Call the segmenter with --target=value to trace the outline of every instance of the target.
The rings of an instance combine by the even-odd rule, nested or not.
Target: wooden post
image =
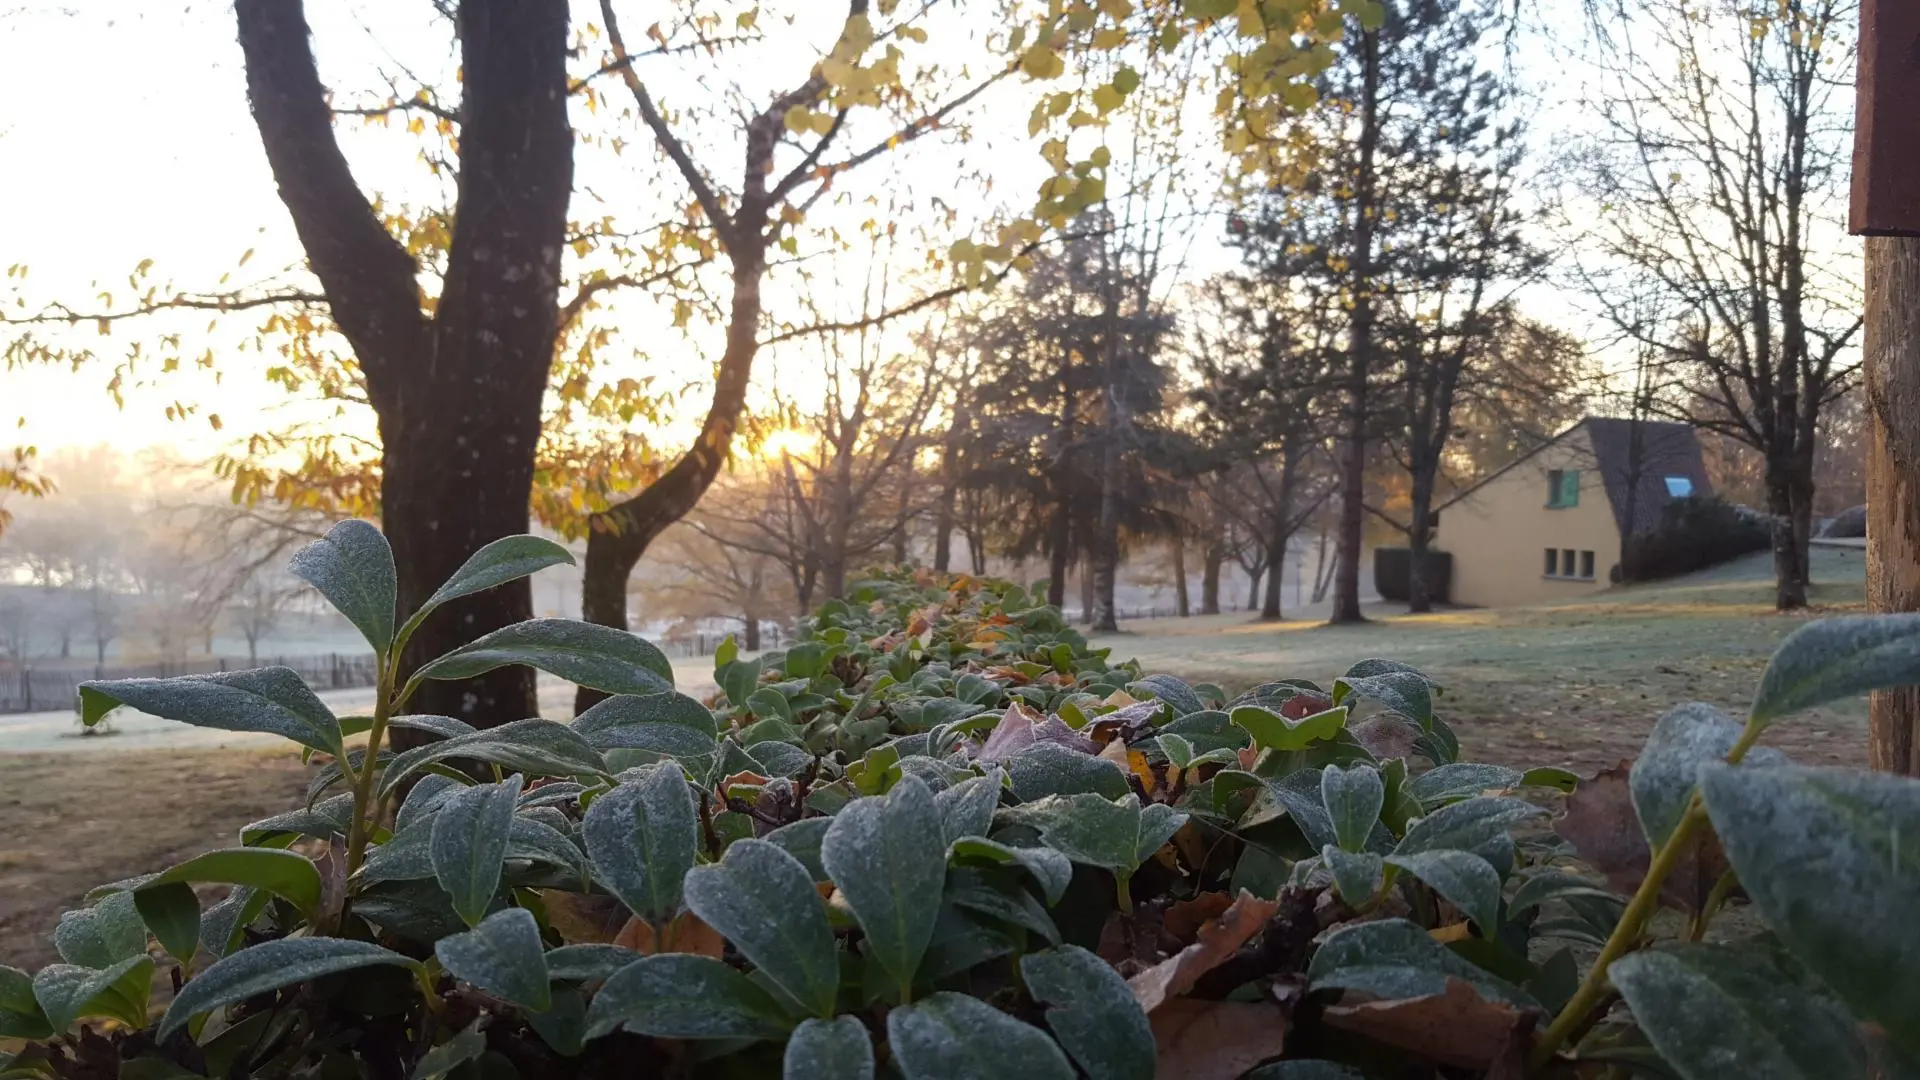
[[[1920,612],[1920,114],[1913,106],[1920,97],[1920,5],[1908,0],[1862,0],[1850,228],[1865,237],[1864,369],[1870,420],[1868,456],[1868,600],[1874,612]],[[1874,769],[1920,776],[1920,687],[1874,693],[1870,701],[1869,760]]]

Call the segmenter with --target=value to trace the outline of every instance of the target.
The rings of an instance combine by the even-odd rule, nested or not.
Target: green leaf
[[[817,642],[801,642],[788,649],[782,666],[785,676],[792,679],[812,679],[826,671],[824,646]]]
[[[545,959],[550,979],[557,981],[590,982],[601,981],[640,958],[641,954],[631,949],[611,944],[586,943],[559,947],[547,953]]]
[[[955,868],[948,875],[945,903],[1031,931],[1053,945],[1060,945],[1061,935],[1045,908],[1024,888],[1007,880],[1013,875],[999,874],[992,882],[980,871],[969,868]]]
[[[163,1042],[195,1016],[275,990],[344,971],[376,965],[417,966],[406,957],[373,944],[337,938],[282,938],[250,946],[214,963],[183,987],[173,1000],[159,1026],[158,1039]]]
[[[681,767],[669,761],[596,797],[587,812],[581,828],[596,880],[636,914],[659,925],[675,916],[681,903],[683,879],[696,860],[698,844],[698,812]]]
[[[434,946],[435,955],[450,974],[504,1000],[536,1012],[549,1009],[552,999],[548,971],[538,924],[533,914],[525,909],[509,907],[496,912],[479,921],[472,930],[440,939]]]
[[[996,770],[987,775],[972,778],[939,792],[935,798],[940,815],[946,847],[964,836],[986,836],[991,828],[993,814],[998,805],[1003,783],[1001,774]]]
[[[33,992],[31,979],[24,971],[6,966],[0,966],[0,1039],[21,1039],[36,1040],[49,1038],[55,1033]]]
[[[506,770],[537,776],[604,775],[607,765],[598,751],[566,724],[536,718],[518,721],[410,749],[395,757],[380,776],[380,793],[387,794],[430,765],[451,759],[473,759],[502,766]]]
[[[1701,765],[1723,760],[1741,736],[1742,726],[1706,704],[1686,703],[1660,717],[1630,771],[1629,784],[1635,809],[1653,850],[1662,846],[1683,818],[1694,791]],[[1786,765],[1786,758],[1776,750],[1758,747],[1749,751],[1743,763],[1753,765]]]
[[[522,779],[517,773],[503,783],[476,785],[452,796],[432,820],[429,851],[435,878],[450,897],[454,909],[470,927],[478,924],[490,908],[499,886]]]
[[[1920,780],[1852,770],[1785,767],[1754,769],[1709,764],[1700,771],[1702,793],[1715,829],[1750,901],[1782,941],[1860,1015],[1877,1019],[1911,1054],[1920,1050],[1920,951],[1920,798]]]
[[[1263,1065],[1243,1075],[1242,1080],[1368,1080],[1366,1074],[1348,1065],[1320,1059],[1293,1059]]]
[[[1332,700],[1337,706],[1351,696],[1367,698],[1419,724],[1423,730],[1430,729],[1433,721],[1432,702],[1432,684],[1424,676],[1408,667],[1396,670],[1380,670],[1372,674],[1344,676],[1335,680],[1332,689]]]
[[[1432,850],[1453,849],[1481,852],[1486,848],[1510,841],[1510,830],[1515,824],[1545,812],[1540,807],[1516,798],[1501,796],[1480,796],[1443,807],[1412,823],[1395,850],[1395,854],[1408,855]]]
[[[184,964],[190,964],[200,942],[201,911],[198,899],[190,885],[177,882],[153,888],[146,888],[134,893],[135,906],[153,935],[174,959]]]
[[[63,1034],[79,1019],[97,1016],[109,1017],[137,1030],[145,1025],[153,959],[144,954],[127,958],[103,969],[63,964],[47,965],[31,977],[32,992],[52,1030]]]
[[[570,619],[530,619],[499,629],[427,663],[414,673],[415,679],[464,680],[504,666],[524,664],[585,687],[613,694],[647,695],[673,691],[671,664],[657,647],[632,633]]]
[[[481,1027],[487,1017],[483,1016],[477,1018],[464,1029],[422,1055],[410,1075],[409,1080],[430,1080],[445,1076],[464,1063],[477,1059],[486,1051],[487,1041]]]
[[[1625,901],[1599,883],[1574,875],[1556,871],[1545,871],[1528,878],[1515,892],[1509,901],[1509,916],[1517,916],[1527,910],[1550,901],[1572,897],[1588,897],[1607,900],[1623,906]]]
[[[1441,765],[1409,781],[1407,791],[1427,810],[1494,791],[1505,791],[1521,785],[1524,775],[1516,770],[1497,765],[1477,763],[1453,763]]]
[[[1172,675],[1152,674],[1128,685],[1128,692],[1137,697],[1149,696],[1170,706],[1176,718],[1199,712],[1206,711],[1206,705],[1188,684]]]
[[[386,843],[370,849],[359,878],[367,883],[429,879],[435,877],[432,850],[433,820],[412,822]],[[517,812],[509,829],[506,858],[546,863],[571,872],[586,873],[586,859],[578,847],[555,827]]]
[[[1385,797],[1384,784],[1378,772],[1371,766],[1358,764],[1345,770],[1336,765],[1327,765],[1321,773],[1321,795],[1338,844],[1345,851],[1361,851],[1378,822]]]
[[[1483,937],[1493,938],[1499,927],[1498,915],[1502,889],[1501,875],[1493,866],[1480,856],[1464,850],[1430,850],[1412,854],[1387,856],[1386,862],[1414,875],[1455,906],[1478,926]]]
[[[70,964],[90,968],[109,968],[130,957],[144,955],[147,945],[147,928],[138,912],[130,891],[115,891],[86,908],[62,913],[54,932],[54,944],[61,957]]]
[[[178,865],[143,883],[136,892],[136,901],[140,893],[177,883],[196,884],[218,883],[248,886],[283,898],[310,917],[319,909],[322,892],[321,878],[313,863],[298,853],[278,849],[241,847],[210,851]]]
[[[1045,1019],[1059,1041],[1087,1075],[1108,1080],[1150,1080],[1155,1076],[1156,1044],[1147,1018],[1129,987],[1111,965],[1085,949],[1070,945],[1023,956],[1019,967],[1033,999],[1048,1006]]]
[[[965,837],[951,843],[949,850],[949,859],[962,864],[1007,865],[1020,867],[1041,886],[1043,896],[1049,906],[1059,903],[1071,881],[1073,871],[1070,860],[1062,853],[1048,847],[1019,847],[980,837]]]
[[[1313,956],[1308,971],[1311,989],[1339,988],[1357,990],[1384,999],[1420,998],[1444,994],[1448,978],[1458,978],[1472,985],[1484,998],[1528,1008],[1539,1007],[1524,990],[1494,976],[1434,941],[1426,930],[1402,918],[1347,925],[1330,933]]]
[[[697,700],[679,693],[640,695],[619,695],[607,698],[578,715],[570,726],[596,749],[640,749],[677,757],[691,757],[715,752],[718,732],[711,712]]]
[[[812,1014],[826,1019],[835,1013],[840,977],[839,957],[825,907],[805,867],[790,854],[764,840],[744,839],[731,843],[720,863],[697,867],[687,873],[684,888],[686,905],[693,913],[733,944],[751,963]]]
[[[782,1074],[783,1080],[873,1080],[876,1074],[873,1048],[866,1028],[855,1016],[845,1015],[830,1020],[806,1019],[795,1029],[785,1048]]]
[[[1749,718],[1762,725],[1789,714],[1869,691],[1920,683],[1920,614],[1888,614],[1842,617],[1806,623],[1789,635],[1776,651],[1762,677]]]
[[[1369,852],[1348,852],[1330,844],[1322,848],[1322,860],[1331,875],[1342,900],[1352,907],[1357,907],[1365,903],[1380,890],[1384,876],[1384,861],[1380,855]]]
[[[574,558],[565,548],[549,540],[529,535],[507,536],[490,542],[471,555],[455,573],[431,595],[407,621],[401,633],[408,635],[434,610],[451,600],[481,592],[524,577],[551,566],[575,564]]]
[[[931,792],[917,777],[905,776],[887,795],[857,799],[836,814],[821,847],[822,862],[864,930],[866,952],[904,988],[911,987],[918,963],[931,938],[946,875],[946,844],[941,818]]]
[[[830,817],[814,817],[792,822],[768,832],[762,839],[779,846],[802,863],[816,883],[830,882],[821,854],[824,838],[834,819]]]
[[[729,634],[717,648],[714,657],[716,674],[737,659],[739,651],[738,643],[734,635]]]
[[[1247,730],[1256,746],[1265,749],[1288,751],[1305,749],[1316,741],[1333,738],[1345,725],[1348,715],[1347,707],[1342,706],[1310,715],[1295,722],[1287,719],[1278,713],[1257,705],[1242,705],[1234,708],[1230,714],[1232,723]]]
[[[1643,951],[1620,958],[1608,970],[1608,977],[1628,1003],[1649,1041],[1685,1080],[1719,1080],[1730,1077],[1824,1080],[1872,1075],[1869,1062],[1846,1010],[1830,997],[1796,981],[1756,947],[1696,944]]]
[[[614,973],[594,996],[587,1014],[588,1037],[592,1039],[618,1028],[658,1038],[705,1039],[781,1039],[790,1025],[776,999],[747,976],[716,959],[686,954],[662,954],[641,958]]]
[[[1038,1080],[1072,1080],[1075,1074],[1058,1045],[1043,1032],[969,996],[941,991],[913,1004],[891,1010],[887,1016],[888,1042],[904,1080]]]
[[[336,796],[310,808],[303,808],[251,822],[240,830],[240,843],[245,846],[286,846],[283,842],[300,837],[327,839],[336,834],[345,836],[350,826],[353,798],[350,793]]]
[[[1022,750],[1005,763],[1014,794],[1025,803],[1051,795],[1091,794],[1110,800],[1129,794],[1126,772],[1111,760],[1072,750],[1054,743],[1040,743]]]
[[[241,930],[252,924],[273,898],[270,893],[238,885],[226,897],[206,910],[200,920],[201,945],[216,958],[227,956],[237,947],[242,938]]]
[[[746,661],[737,660],[718,666],[716,670],[716,681],[725,694],[730,705],[737,711],[745,707],[747,701],[758,685],[761,673],[761,660],[755,659]]]
[[[395,637],[397,577],[393,552],[380,530],[363,521],[348,519],[333,526],[324,537],[304,547],[292,557],[287,570],[311,584],[362,633],[375,652],[385,657]]]
[[[755,689],[747,698],[746,707],[753,715],[765,718],[776,718],[790,722],[793,718],[793,712],[786,696],[773,686]]]
[[[334,716],[291,668],[268,667],[251,670],[164,678],[81,682],[80,694],[83,723],[90,727],[117,705],[125,705],[161,718],[217,730],[264,733],[282,736],[308,748],[338,757],[344,754],[341,730]]]
[[[1038,828],[1044,843],[1074,861],[1129,875],[1187,821],[1189,816],[1161,803],[1143,807],[1131,793],[1109,800],[1088,793],[1068,796],[1054,796],[1007,810],[1009,819]]]
[[[1575,773],[1563,768],[1548,766],[1541,766],[1527,770],[1521,778],[1520,786],[1552,788],[1567,793],[1572,793],[1579,785],[1579,778]]]

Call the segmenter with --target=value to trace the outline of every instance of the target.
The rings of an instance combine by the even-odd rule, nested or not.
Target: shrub
[[[1461,762],[1430,679],[1394,661],[1363,660],[1327,685],[1280,679],[1234,695],[1112,662],[1020,586],[962,578],[890,575],[822,608],[785,653],[716,657],[720,692],[709,705],[674,692],[665,658],[633,635],[556,619],[500,629],[401,678],[393,662],[426,609],[566,559],[560,548],[526,536],[489,545],[405,623],[396,619],[391,555],[375,529],[347,522],[293,563],[364,632],[380,658],[380,696],[371,716],[336,718],[286,669],[86,685],[81,706],[90,723],[119,703],[209,727],[283,734],[323,761],[304,806],[243,828],[237,846],[99,888],[54,933],[63,961],[32,975],[0,968],[0,1038],[33,1040],[0,1065],[6,1076],[518,1076],[1311,1078],[1499,1075],[1867,1076],[1872,1054],[1904,1060],[1920,1040],[1920,781],[1791,765],[1757,742],[1772,722],[1843,695],[1920,678],[1920,617],[1842,618],[1801,628],[1773,659],[1745,725],[1693,704],[1662,716],[1637,763],[1577,787],[1553,832],[1541,826],[1571,774]],[[567,724],[531,719],[488,730],[404,710],[414,687],[520,662],[615,695]],[[1718,913],[1745,895],[1770,931],[1752,940],[1703,942]],[[175,992],[156,1024],[149,1020],[158,957]],[[1651,918],[1660,905],[1680,908],[1679,936]],[[205,908],[192,886],[218,883],[232,892]],[[428,740],[398,753],[386,744],[395,728]]]
[[[1660,521],[1650,530],[1627,540],[1622,572],[1627,581],[1650,581],[1677,576],[1719,564],[1741,556],[1770,549],[1772,542],[1772,518],[1713,497],[1689,497],[1672,500],[1662,507]]]

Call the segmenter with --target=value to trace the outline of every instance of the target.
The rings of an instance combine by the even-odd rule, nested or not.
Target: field
[[[1815,548],[1811,612],[1783,617],[1771,611],[1770,556],[1764,553],[1668,583],[1612,590],[1581,601],[1514,609],[1460,610],[1423,616],[1385,615],[1363,626],[1331,627],[1313,621],[1257,623],[1247,613],[1135,623],[1130,631],[1100,639],[1118,657],[1137,656],[1146,668],[1238,689],[1275,678],[1302,677],[1325,682],[1362,657],[1388,657],[1418,666],[1446,689],[1436,708],[1456,731],[1468,758],[1519,765],[1562,765],[1589,772],[1634,754],[1659,713],[1683,701],[1703,701],[1741,715],[1774,648],[1787,633],[1809,618],[1864,610],[1864,554],[1859,550]],[[1865,703],[1860,699],[1793,719],[1770,732],[1769,742],[1807,764],[1865,765]]]
[[[1619,590],[1577,602],[1522,609],[1456,611],[1418,617],[1386,615],[1364,626],[1331,628],[1309,621],[1260,624],[1243,614],[1134,623],[1128,632],[1102,638],[1120,656],[1138,656],[1148,668],[1239,688],[1278,677],[1332,678],[1358,658],[1384,655],[1417,665],[1445,685],[1440,712],[1457,730],[1468,758],[1525,765],[1558,764],[1589,772],[1634,753],[1657,715],[1674,704],[1699,699],[1739,713],[1776,643],[1806,618],[1862,609],[1864,560],[1859,551],[1815,549],[1814,612],[1784,617],[1771,613],[1765,555],[1671,583]],[[307,773],[295,754],[246,744],[153,747],[157,734],[133,728],[125,750],[108,740],[54,738],[40,731],[0,747],[0,962],[31,968],[55,958],[46,937],[56,919],[92,885],[151,870],[208,847],[232,842],[239,825],[292,806],[304,790]],[[1768,740],[1804,763],[1864,764],[1864,703],[1850,702],[1778,725]],[[679,681],[694,693],[709,688],[704,661],[688,661]],[[564,708],[564,693],[557,686],[542,699]]]

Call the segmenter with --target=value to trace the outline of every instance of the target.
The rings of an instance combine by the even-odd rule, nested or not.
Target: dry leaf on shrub
[[[1629,758],[1585,781],[1567,798],[1566,812],[1554,826],[1559,836],[1573,845],[1582,860],[1603,873],[1614,890],[1631,895],[1644,879],[1650,860],[1650,850],[1632,801],[1629,779],[1632,762]],[[1717,837],[1708,830],[1693,850],[1686,853],[1676,865],[1661,889],[1661,903],[1688,912],[1697,912],[1728,864]]]
[[[1323,1023],[1375,1041],[1385,1043],[1440,1063],[1478,1071],[1487,1069],[1505,1053],[1517,1026],[1525,1022],[1524,1014],[1506,1004],[1483,1000],[1467,981],[1449,978],[1444,994],[1421,998],[1373,1001],[1355,1004],[1329,1005],[1321,1013]]]
[[[1150,1015],[1150,1023],[1157,1047],[1156,1080],[1234,1080],[1252,1067],[1283,1053],[1288,1026],[1286,1015],[1278,1006],[1272,1004],[1180,999],[1169,1001]]]
[[[1231,957],[1239,947],[1261,930],[1278,909],[1277,902],[1258,899],[1243,889],[1225,912],[1217,919],[1206,921],[1198,930],[1198,940],[1174,956],[1129,980],[1129,984],[1143,1010],[1151,1014],[1164,1003],[1185,993],[1205,974]]]
[[[1378,714],[1368,719],[1350,726],[1348,730],[1356,740],[1380,761],[1396,758],[1410,759],[1415,757],[1417,740],[1421,733],[1418,727],[1392,714]]]
[[[1165,931],[1184,946],[1194,943],[1203,924],[1220,916],[1231,906],[1232,900],[1224,891],[1201,893],[1189,900],[1175,902],[1168,908],[1163,923]]]
[[[548,923],[557,931],[566,944],[604,944],[613,943],[631,917],[630,912],[614,897],[603,895],[582,895],[554,889],[542,891],[541,897]]]
[[[652,926],[646,921],[637,917],[631,917],[612,943],[649,955],[659,952],[701,955],[718,959],[724,953],[724,939],[704,922],[690,912],[684,912],[669,924],[664,948],[658,947]]]

